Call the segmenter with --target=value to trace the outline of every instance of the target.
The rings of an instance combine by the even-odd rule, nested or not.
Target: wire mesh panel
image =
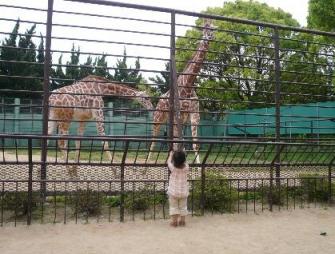
[[[55,222],[66,222],[69,216],[74,219],[88,221],[91,214],[98,220],[117,218],[122,221],[126,219],[167,217],[166,188],[169,174],[166,165],[169,151],[176,145],[185,149],[190,167],[189,182],[191,193],[188,201],[193,215],[209,211],[229,212],[294,207],[299,203],[330,203],[333,195],[334,127],[334,34],[299,28],[293,19],[274,24],[226,17],[220,8],[210,8],[202,14],[170,9],[95,0],[72,1],[50,0],[37,7],[1,4],[0,59],[0,179],[2,184],[1,199],[1,224],[14,216],[16,224],[22,210],[30,224],[34,203],[38,209],[39,218],[51,218]],[[7,205],[12,201],[14,206]]]

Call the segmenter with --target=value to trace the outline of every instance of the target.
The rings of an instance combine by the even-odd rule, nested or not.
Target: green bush
[[[274,182],[271,190],[270,186],[265,186],[261,189],[258,191],[263,192],[263,197],[265,197],[266,201],[270,204],[277,205],[281,206],[284,205],[284,200],[287,196],[288,192],[287,186],[282,184],[279,186],[280,185],[276,185],[275,180]]]
[[[206,179],[204,193],[204,208],[214,211],[225,212],[229,211],[230,212],[235,210],[235,204],[237,200],[237,190],[233,186],[229,186],[229,181],[225,178],[219,177],[211,173],[206,174]],[[200,207],[201,201],[201,179],[199,178],[194,182],[193,191],[193,195],[194,205]]]
[[[163,192],[156,192],[155,195],[146,187],[144,189],[126,194],[124,204],[125,202],[125,208],[130,210],[143,211],[144,211],[155,205],[163,204],[165,203],[167,198],[165,193]]]
[[[102,210],[103,196],[104,195],[100,192],[95,191],[91,190],[79,190],[71,195],[69,198],[69,204],[72,208],[74,212],[74,214],[82,214],[86,216],[89,216],[100,215]]]
[[[6,210],[16,211],[17,215],[21,216],[22,215],[26,215],[28,212],[28,193],[26,192],[5,192],[3,195],[2,200],[3,208]],[[39,193],[32,193],[32,201],[31,206],[32,210],[36,209],[40,200],[40,198]]]
[[[103,199],[103,203],[110,207],[119,207],[121,203],[121,199],[120,195],[116,195],[114,196],[108,196]]]
[[[299,176],[301,184],[299,190],[309,203],[310,202],[316,201],[321,202],[325,202],[329,200],[329,183],[328,178],[321,178],[319,177],[323,175],[317,174],[300,174]],[[333,182],[332,185],[332,190],[335,190],[335,185]]]

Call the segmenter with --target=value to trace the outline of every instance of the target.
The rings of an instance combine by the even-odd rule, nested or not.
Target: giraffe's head
[[[208,40],[213,40],[214,38],[214,31],[215,27],[213,26],[212,21],[211,19],[205,19],[204,22],[203,36],[202,37],[203,40],[208,42]]]
[[[146,92],[142,91],[137,91],[135,94],[135,100],[136,100],[146,108],[146,109],[151,110],[154,108],[152,103],[150,99],[150,97]]]

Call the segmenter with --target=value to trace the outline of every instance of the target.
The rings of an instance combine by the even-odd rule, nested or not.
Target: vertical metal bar
[[[125,161],[127,156],[129,145],[129,140],[127,140],[125,146],[123,155],[121,163],[121,174],[120,178],[121,182],[121,189],[120,206],[120,221],[123,222],[124,222],[124,197],[125,199],[124,192],[124,177]]]
[[[201,215],[204,215],[204,210],[205,204],[204,206],[205,198],[206,177],[205,172],[205,164],[212,149],[213,145],[214,144],[210,144],[210,146],[205,155],[201,165],[201,195],[200,199],[201,211]]]
[[[154,216],[153,216],[155,221],[156,217],[156,182],[153,182],[154,185],[153,188],[154,199],[153,200],[154,212]]]
[[[201,171],[201,194],[200,201],[201,215],[204,215],[205,199],[205,187],[206,185],[205,180],[206,182],[205,175],[205,168],[202,164]]]
[[[16,181],[15,196],[15,221],[14,223],[16,224],[14,224],[16,228],[17,220],[17,215],[18,213],[17,212],[19,200],[18,202],[18,182]]]
[[[314,178],[314,199],[315,209],[317,205],[317,199],[316,195],[317,191],[317,180],[318,179]],[[308,179],[308,186],[310,186],[309,180],[311,179]],[[321,187],[323,186],[322,184]],[[310,191],[309,189],[308,191]]]
[[[4,182],[2,182],[1,198],[1,219],[0,224],[1,222],[1,227],[3,227],[4,213],[4,203],[3,205],[4,201],[3,203],[4,195]]]
[[[54,203],[54,219],[53,223],[55,224],[56,223],[57,213],[57,205],[56,194],[57,196],[56,189],[56,184],[54,181],[53,185],[53,189]]]
[[[68,192],[67,188],[68,190],[67,186],[68,182],[65,182],[65,187],[64,196],[65,194],[64,203],[64,224],[68,223],[67,222],[66,219],[67,221],[67,198]]]
[[[232,210],[232,181],[231,180],[227,180],[229,181],[229,211],[231,214]]]
[[[134,203],[135,197],[134,199],[135,191],[135,182],[132,182],[132,220],[135,221],[135,207]]]
[[[27,214],[27,225],[31,225],[32,209],[32,173],[33,169],[32,158],[32,140],[30,137],[28,140],[28,162],[29,166],[28,185],[28,195]]]
[[[6,163],[5,154],[5,139],[3,138],[1,138],[1,145],[2,143],[1,147],[2,153],[3,163]],[[4,122],[5,124],[5,119]]]
[[[14,139],[15,152],[16,162],[18,163],[19,162],[18,153],[18,148],[17,139]]]
[[[99,206],[101,206],[100,201],[100,182],[97,182],[97,199],[98,207],[98,211],[100,211],[103,209]],[[99,224],[100,215],[101,214],[97,213],[97,221]]]
[[[191,181],[191,214],[193,218],[194,215],[194,181]]]
[[[216,165],[215,164],[218,158],[221,153],[223,147],[223,143],[222,143],[218,152],[217,153],[217,154],[212,164],[212,165]]]
[[[165,220],[166,216],[165,209],[167,197],[166,190],[166,181],[164,181],[163,184],[164,202],[163,203],[163,217]],[[193,209],[192,211],[192,217],[193,215]],[[193,188],[193,184],[192,187]],[[191,190],[193,191],[193,189]],[[193,196],[193,193],[192,194]]]
[[[253,208],[255,214],[256,212],[256,180],[254,180],[253,193]]]
[[[108,214],[109,212],[108,217],[108,221],[111,222],[111,212],[112,202],[109,202],[109,205]],[[111,182],[109,182],[109,196],[111,196]]]
[[[170,139],[174,139],[175,134],[179,140],[182,136],[182,130],[180,114],[180,107],[178,87],[177,80],[177,76],[175,56],[176,52],[175,37],[176,36],[175,31],[176,22],[175,21],[175,15],[176,17],[175,11],[171,11],[171,26],[170,49],[170,95],[169,99],[170,113],[169,117],[170,125],[169,136],[170,134]],[[178,150],[181,150],[183,145],[182,143],[178,143]],[[171,143],[170,148],[171,150],[173,147],[173,143]],[[174,133],[175,126],[177,133]]]
[[[286,183],[286,205],[288,211],[289,201],[289,180],[287,177],[286,181],[287,185]]]
[[[49,108],[49,91],[50,75],[52,62],[51,61],[51,42],[52,26],[53,8],[54,0],[48,0],[47,24],[46,25],[46,44],[45,53],[44,72],[43,95],[43,121],[42,132],[43,136],[48,136],[48,130]],[[47,150],[47,139],[43,137],[41,147],[42,150],[41,155],[41,180],[46,180],[46,172]],[[42,182],[41,187],[41,194],[45,197],[46,189],[45,182]]]
[[[261,198],[262,212],[264,211],[264,179],[262,179],[261,186]]]
[[[90,191],[89,186],[90,182],[87,182],[86,187],[86,204],[89,204],[90,200],[89,195],[90,192],[88,191]],[[86,223],[88,223],[88,221],[89,213],[87,209],[85,215]]]
[[[275,54],[275,138],[276,142],[280,142],[281,138],[280,137],[280,113],[281,115],[280,108],[281,102],[280,98],[281,94],[281,80],[280,75],[281,77],[280,55],[280,47],[279,36],[279,32],[277,27],[275,27],[273,33],[274,31],[273,38]],[[281,160],[280,155],[280,145],[276,145],[276,159],[275,168],[276,178],[280,178],[280,164]]]
[[[279,193],[278,194],[278,200],[279,198],[278,204],[278,208],[280,212],[281,206],[281,181],[279,178],[279,185],[277,186],[278,188]],[[276,190],[277,192],[277,189]]]
[[[249,183],[249,179],[246,179],[246,205],[245,203],[246,207],[246,214],[248,211],[248,200],[249,196],[248,198],[249,194],[248,196],[249,192],[248,194]]]
[[[332,167],[335,161],[335,157],[333,157],[333,158],[329,164],[328,173],[328,187],[329,203],[331,203],[332,199]]]
[[[136,164],[139,153],[141,142],[138,142],[138,146],[136,152],[134,162]]]
[[[332,165],[329,165],[328,172],[328,200],[329,204],[331,203],[332,199]]]
[[[79,198],[78,187],[78,183],[77,181],[76,188],[76,193],[75,208],[75,222],[77,225],[78,219],[78,208]]]
[[[93,142],[94,142],[92,138],[90,145],[89,156],[89,163],[91,163],[92,157],[93,146]]]
[[[238,210],[238,214],[240,211],[240,179],[237,179],[237,193],[238,205],[238,209],[237,207]]]
[[[273,205],[273,166],[271,166],[270,171],[270,184],[269,193],[270,209],[269,209],[272,213],[273,209],[272,211]]]
[[[296,180],[294,177],[294,184],[293,191],[294,189],[293,198],[293,206],[295,210],[296,200]]]
[[[170,140],[173,140],[174,134],[174,107],[173,107],[175,92],[175,88],[176,76],[175,78],[176,73],[174,61],[175,59],[175,12],[171,12],[171,28],[170,49],[170,86],[169,107],[169,136]],[[170,143],[170,150],[173,150],[173,143]]]

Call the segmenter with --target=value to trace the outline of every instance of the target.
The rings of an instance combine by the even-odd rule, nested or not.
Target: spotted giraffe
[[[52,91],[52,92],[49,98],[49,106],[50,110],[49,114],[48,131],[48,135],[52,134],[53,130],[57,127],[61,135],[68,135],[71,122],[75,120],[79,122],[78,135],[83,135],[86,124],[88,120],[94,119],[96,122],[97,131],[99,136],[105,136],[104,119],[103,110],[104,106],[103,95],[113,95],[128,96],[141,104],[147,109],[151,110],[153,107],[148,95],[144,92],[118,83],[114,83],[105,78],[93,75],[90,75],[70,85]],[[64,140],[59,140],[59,148],[61,149],[63,159],[67,162],[67,142]],[[102,142],[105,151],[109,161],[112,161],[112,156],[109,150],[108,142]],[[76,141],[76,154],[75,159],[77,163],[79,160],[80,141]],[[72,176],[77,176],[77,171],[75,166],[72,169],[68,168],[69,174]],[[116,173],[114,169],[114,174]]]
[[[194,87],[194,85],[197,75],[200,71],[209,47],[209,41],[213,39],[213,29],[211,25],[211,21],[206,19],[204,22],[203,36],[195,52],[183,71],[178,77],[176,82],[177,82],[180,105],[180,116],[182,124],[186,124],[190,119],[191,125],[191,131],[193,140],[196,141],[198,137],[198,126],[200,122],[199,103]],[[170,91],[162,95],[156,107],[153,117],[153,125],[152,136],[154,137],[158,136],[162,124],[165,124],[168,120],[170,105],[169,101]],[[200,164],[199,149],[199,144],[194,143],[193,148],[196,158],[196,162]],[[150,159],[156,142],[152,142],[148,158]],[[174,136],[177,132],[176,127],[174,124]]]

